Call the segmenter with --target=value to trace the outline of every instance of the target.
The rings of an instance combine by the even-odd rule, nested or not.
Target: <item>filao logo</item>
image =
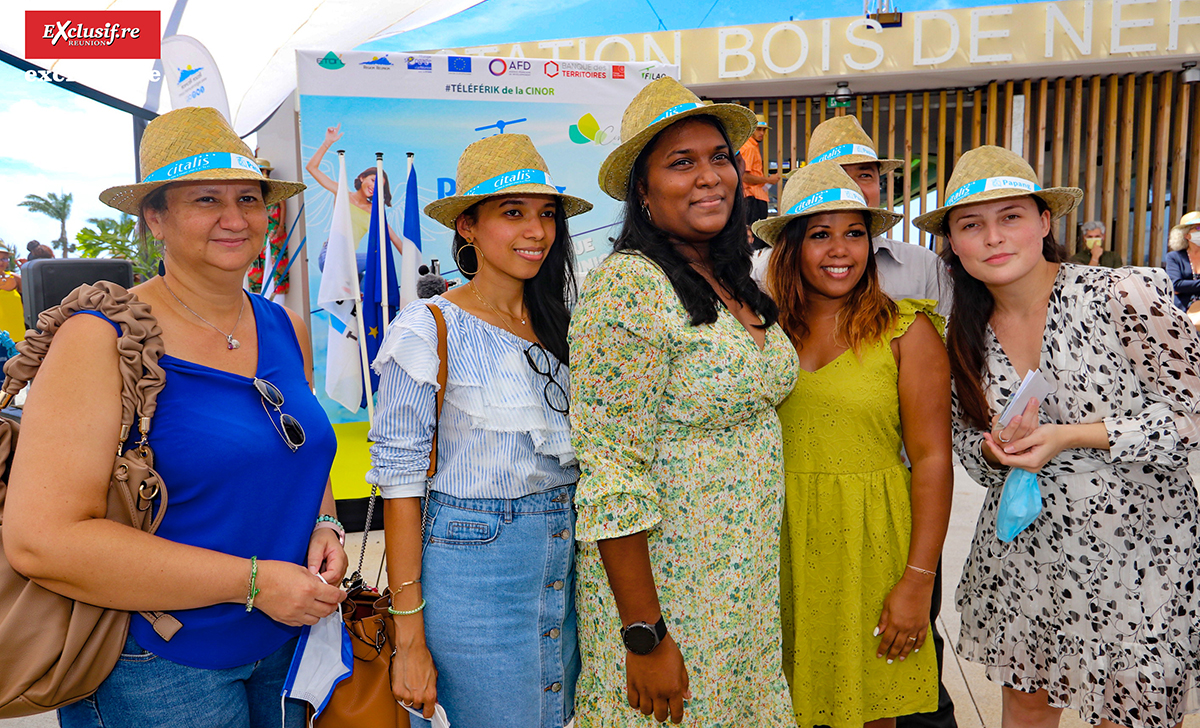
[[[25,57],[33,59],[159,59],[161,52],[160,11],[25,11]]]

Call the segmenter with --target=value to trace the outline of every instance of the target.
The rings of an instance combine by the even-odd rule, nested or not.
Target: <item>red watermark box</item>
[[[156,59],[160,58],[161,32],[161,11],[25,11],[25,57],[31,59]]]

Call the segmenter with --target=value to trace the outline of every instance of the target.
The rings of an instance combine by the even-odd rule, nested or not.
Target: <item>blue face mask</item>
[[[303,628],[282,692],[283,696],[306,701],[315,707],[314,719],[326,706],[337,684],[351,674],[353,662],[352,643],[339,611],[335,611],[314,625]]]

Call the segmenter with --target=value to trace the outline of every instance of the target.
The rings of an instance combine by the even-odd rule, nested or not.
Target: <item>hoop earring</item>
[[[466,241],[466,243],[453,253],[453,257],[460,273],[469,277],[474,277],[479,272],[481,259],[479,247],[474,245],[473,241]],[[461,251],[467,247],[474,248],[477,261],[477,266],[475,271],[468,272],[463,269],[460,259]]]
[[[647,203],[644,199],[641,204],[641,209],[648,221],[653,222]]]

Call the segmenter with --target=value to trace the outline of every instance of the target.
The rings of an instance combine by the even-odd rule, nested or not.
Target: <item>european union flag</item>
[[[455,73],[470,73],[472,69],[471,62],[471,57],[467,56],[448,56],[448,71]]]
[[[389,323],[395,316],[401,304],[397,275],[388,226],[384,218],[382,231],[380,227],[380,187],[377,186],[372,202],[371,222],[368,237],[367,263],[363,287],[363,323],[369,365],[373,365]],[[366,409],[366,398],[378,389],[379,377],[372,367],[370,373],[371,385],[369,391],[364,391],[361,407]],[[383,275],[380,251],[381,245],[386,252],[387,272]],[[383,287],[386,283],[387,289],[387,312],[383,308]]]

